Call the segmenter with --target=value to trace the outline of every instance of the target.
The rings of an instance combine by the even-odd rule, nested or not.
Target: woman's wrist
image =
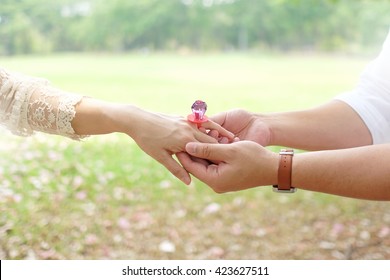
[[[106,121],[106,126],[112,130],[111,132],[115,132],[124,133],[128,135],[133,138],[137,134],[137,130],[140,125],[139,121],[145,118],[141,115],[145,112],[143,110],[133,105],[127,104],[120,104],[110,103],[106,105],[103,114]]]
[[[83,98],[81,102],[76,107],[76,115],[72,122],[72,126],[77,135],[92,135],[107,134],[115,132],[129,133],[129,124],[131,124],[133,115],[133,111],[136,111],[134,106],[130,105],[126,105],[107,102],[91,98]]]

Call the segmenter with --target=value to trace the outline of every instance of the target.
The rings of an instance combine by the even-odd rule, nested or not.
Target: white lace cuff
[[[83,96],[60,91],[50,86],[48,81],[9,73],[7,71],[0,69],[0,123],[4,125],[15,134],[23,136],[28,136],[37,131],[65,136],[77,140],[86,137],[76,134],[71,125],[76,113],[75,106],[82,100]]]

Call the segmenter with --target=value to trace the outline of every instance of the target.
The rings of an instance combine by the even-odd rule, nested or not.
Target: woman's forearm
[[[356,198],[376,200],[390,200],[390,144],[378,145],[338,150],[305,153],[294,155],[292,173],[292,185],[298,188],[314,191]]]
[[[81,135],[93,135],[106,134],[116,132],[120,132],[127,133],[130,126],[125,127],[122,123],[133,124],[135,123],[140,109],[132,105],[129,105],[113,103],[103,101],[84,97],[80,103],[76,107],[76,114],[72,122],[72,126],[76,134]]]
[[[331,102],[316,108],[308,110],[294,112],[278,113],[260,116],[269,125],[271,133],[270,140],[270,145],[275,145],[291,147],[307,150],[321,150],[347,148],[373,144],[370,132],[358,114],[348,105],[341,101],[331,101]]]

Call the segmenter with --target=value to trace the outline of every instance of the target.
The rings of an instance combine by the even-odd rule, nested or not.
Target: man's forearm
[[[321,150],[347,148],[368,145],[372,144],[372,138],[368,129],[358,114],[348,105],[341,101],[332,101],[329,103],[313,109],[301,111],[282,113],[278,113],[262,116],[270,127],[271,134],[270,145],[275,145],[291,147],[307,150]]]
[[[310,152],[298,154],[293,158],[292,179],[292,185],[298,188],[314,191],[356,198],[375,200],[390,200],[390,144],[378,145],[330,151]]]

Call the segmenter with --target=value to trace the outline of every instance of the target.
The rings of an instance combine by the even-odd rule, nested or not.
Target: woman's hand
[[[177,153],[185,151],[185,145],[189,142],[217,143],[217,140],[206,134],[211,130],[219,137],[223,137],[233,141],[234,135],[219,125],[211,121],[202,124],[202,128],[198,129],[196,124],[192,124],[185,119],[181,117],[172,116],[156,113],[146,111],[132,105],[125,105],[106,102],[90,98],[83,98],[82,102],[76,106],[77,113],[72,123],[72,126],[78,135],[93,135],[117,132],[125,133],[135,140],[141,149],[165,166],[171,173],[188,185],[191,180],[189,174],[172,156]]]
[[[134,139],[141,149],[162,164],[174,175],[186,184],[190,183],[191,179],[188,173],[172,156],[177,153],[185,151],[185,145],[189,142],[216,143],[218,141],[204,132],[211,130],[216,131],[220,137],[224,137],[232,141],[234,136],[232,133],[223,128],[219,125],[211,121],[202,124],[202,128],[198,129],[196,124],[189,123],[187,120],[181,117],[149,112],[132,106],[125,106],[122,113],[117,113],[116,121],[121,124],[121,131],[124,132]]]

